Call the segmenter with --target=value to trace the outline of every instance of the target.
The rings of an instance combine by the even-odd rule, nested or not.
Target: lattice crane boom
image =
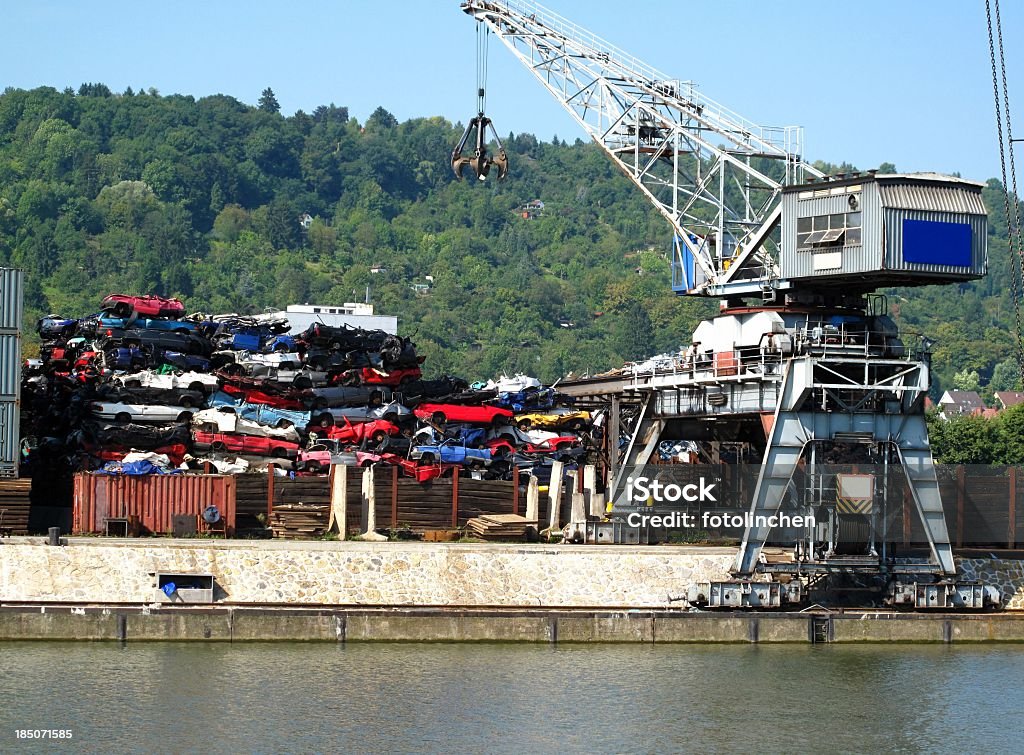
[[[709,296],[749,295],[788,285],[780,279],[774,255],[782,187],[802,181],[805,175],[820,177],[824,174],[801,160],[799,127],[772,128],[756,125],[700,93],[693,83],[671,78],[571,22],[529,0],[465,0],[461,9],[486,24],[638,187],[669,222],[674,230],[673,286],[678,292]]]

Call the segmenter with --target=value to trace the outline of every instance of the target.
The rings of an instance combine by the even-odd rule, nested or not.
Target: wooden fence
[[[378,527],[407,528],[418,531],[462,528],[468,519],[488,513],[525,513],[525,494],[516,481],[477,480],[466,478],[441,478],[422,483],[400,476],[398,467],[378,467],[375,476],[375,519]],[[269,522],[274,506],[297,503],[330,505],[330,482],[327,476],[299,477],[294,478],[265,475],[245,475],[238,478],[236,507],[239,532],[264,529],[263,522]],[[349,531],[359,531],[362,523],[361,478],[363,469],[350,468],[346,501],[346,520]],[[541,495],[539,514],[542,529],[548,520],[549,502],[547,495]],[[560,514],[563,523],[568,521],[572,497],[564,494]]]
[[[469,518],[488,513],[525,513],[525,477],[520,486],[513,482],[444,478],[421,484],[399,475],[396,467],[378,467],[375,478],[376,522],[379,527],[408,527],[415,531],[463,527]],[[969,466],[938,466],[937,471],[947,526],[953,547],[1024,548],[1024,474],[1021,467]],[[180,497],[165,492],[159,518],[150,529],[157,533],[165,530],[167,513],[197,512],[199,503],[215,502],[226,516],[233,501],[237,535],[265,532],[273,507],[288,503],[330,504],[330,484],[327,476],[283,477],[264,473],[233,476],[232,502],[203,488],[204,495]],[[889,472],[887,499],[890,503],[884,523],[887,541],[899,546],[919,547],[927,541],[898,466]],[[32,480],[0,480],[0,509],[5,510],[0,526],[11,529],[13,534],[27,534],[29,525],[29,491]],[[346,508],[348,529],[359,530],[361,523],[361,469],[350,468]],[[90,497],[82,495],[85,479],[79,479],[79,511],[75,531],[98,531],[99,513],[80,507]],[[541,493],[538,519],[542,530],[549,521],[549,495]],[[560,522],[568,522],[572,496],[567,489],[562,495]],[[105,516],[126,515],[120,508],[108,510]],[[142,498],[126,488],[122,499]]]

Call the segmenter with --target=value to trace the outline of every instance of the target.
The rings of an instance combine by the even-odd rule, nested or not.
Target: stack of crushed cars
[[[39,360],[26,360],[23,378],[23,457],[33,476],[58,463],[80,470],[125,471],[138,468],[124,462],[145,454],[147,472],[211,466],[224,474],[265,470],[273,463],[280,474],[322,474],[333,464],[394,466],[420,482],[455,472],[486,478],[511,478],[515,469],[541,475],[554,459],[576,463],[600,446],[600,420],[589,412],[575,410],[571,399],[524,375],[472,386],[459,378],[422,379],[421,358],[410,340],[382,331],[314,324],[300,334],[288,335],[289,322],[277,315],[188,315],[178,299],[114,294],[102,300],[99,312],[77,320],[50,315],[36,323],[42,343]]]

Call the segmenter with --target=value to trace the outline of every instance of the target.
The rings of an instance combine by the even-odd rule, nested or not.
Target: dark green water
[[[1024,748],[1024,646],[699,646],[599,645],[565,646],[445,644],[315,644],[41,643],[0,643],[0,751],[181,752],[788,752],[1016,752]],[[56,742],[16,740],[15,729],[71,729],[73,740]]]

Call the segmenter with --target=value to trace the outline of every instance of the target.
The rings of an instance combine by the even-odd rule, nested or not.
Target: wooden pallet
[[[28,530],[30,506],[31,479],[0,479],[0,511],[2,515],[0,519],[0,534],[7,535],[23,535],[28,534]]]
[[[469,519],[467,523],[467,531],[474,536],[487,540],[521,540],[525,538],[528,527],[536,527],[537,522],[529,520],[522,516],[511,514],[490,514]]]
[[[297,503],[275,506],[270,524],[274,538],[305,539],[311,539],[322,536],[327,529],[329,506]]]

